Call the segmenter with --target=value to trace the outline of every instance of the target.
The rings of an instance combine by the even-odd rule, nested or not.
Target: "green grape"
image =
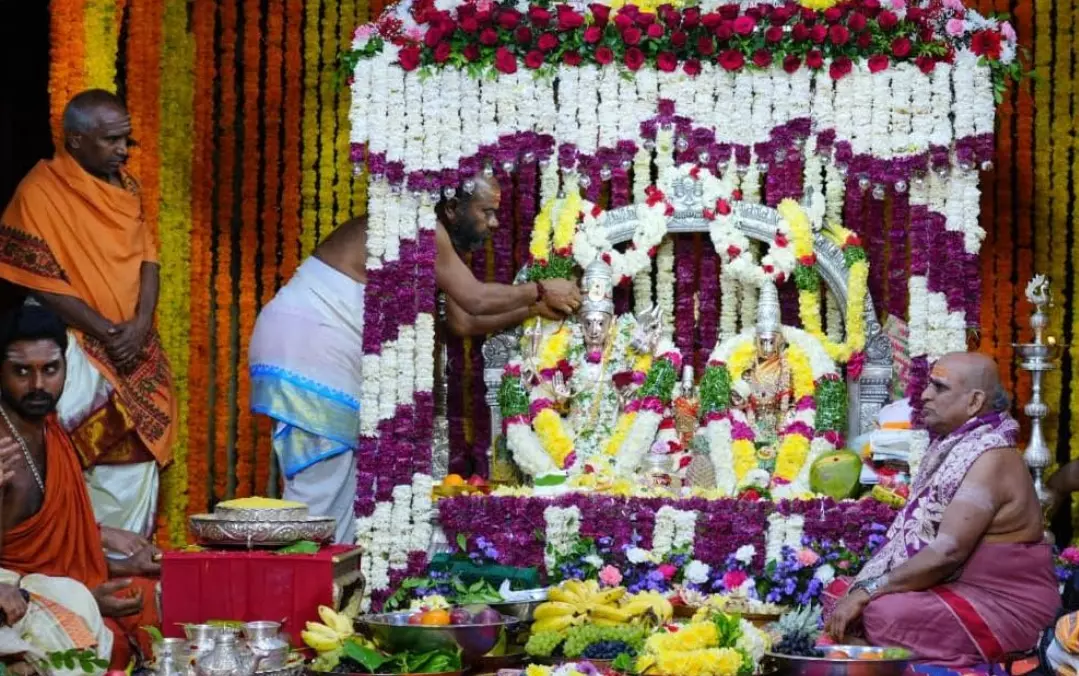
[[[525,650],[530,655],[542,657],[547,657],[554,653],[565,637],[563,633],[559,632],[544,632],[531,635],[526,643]]]

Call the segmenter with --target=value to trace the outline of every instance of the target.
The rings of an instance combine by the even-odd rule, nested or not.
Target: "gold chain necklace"
[[[12,422],[3,406],[0,404],[0,412],[7,426],[11,431],[20,447],[26,462],[30,468],[35,480],[43,495],[45,494],[45,484],[35,462],[34,461],[25,440]]]

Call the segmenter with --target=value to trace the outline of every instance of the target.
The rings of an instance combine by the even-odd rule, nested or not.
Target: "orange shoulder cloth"
[[[12,570],[24,575],[33,573],[73,578],[92,590],[107,580],[108,574],[106,561],[88,490],[76,452],[69,438],[54,418],[50,417],[45,424],[46,462],[46,487],[43,506],[36,514],[5,533],[0,548],[0,567]]]
[[[136,315],[141,283],[142,263],[157,261],[152,224],[143,223],[140,199],[134,181],[124,176],[124,187],[117,187],[88,173],[69,154],[61,152],[53,160],[39,162],[19,185],[14,197],[0,217],[0,279],[29,290],[76,297],[114,324],[130,320]],[[149,337],[135,368],[123,374],[111,363],[103,343],[93,337],[73,332],[95,367],[110,381],[143,444],[162,466],[170,459],[176,408],[172,390],[171,371],[156,329]],[[91,458],[100,454],[100,449],[86,455]]]

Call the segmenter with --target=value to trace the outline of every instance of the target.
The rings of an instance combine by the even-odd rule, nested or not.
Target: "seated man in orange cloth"
[[[67,334],[63,323],[50,310],[35,304],[26,304],[0,317],[0,443],[14,439],[21,452],[3,466],[10,474],[4,490],[0,525],[3,531],[0,546],[0,568],[24,576],[35,574],[73,579],[90,590],[113,636],[112,667],[124,669],[137,649],[143,657],[150,657],[151,639],[142,627],[159,625],[155,581],[141,576],[158,574],[157,549],[140,537],[97,524],[77,455],[69,438],[56,420],[55,406],[65,387]],[[105,550],[127,552],[126,559],[106,559]]]
[[[58,314],[72,330],[67,352],[67,388],[56,409],[58,421],[70,435],[87,476],[94,510],[101,524],[149,536],[154,522],[158,489],[158,469],[169,462],[176,411],[169,366],[153,324],[158,295],[159,273],[153,223],[146,222],[136,184],[122,169],[128,155],[132,122],[119,98],[102,90],[90,90],[73,97],[64,112],[64,145],[52,160],[39,162],[21,183],[0,219],[0,279],[35,297]]]

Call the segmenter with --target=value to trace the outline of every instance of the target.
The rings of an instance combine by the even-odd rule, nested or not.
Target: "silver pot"
[[[288,660],[289,652],[289,645],[287,641],[282,639],[279,634],[281,623],[270,621],[258,621],[246,623],[242,629],[248,646],[260,660],[259,671],[275,670],[283,668]]]
[[[213,650],[199,657],[196,663],[196,675],[201,676],[252,676],[258,668],[262,660],[238,640],[237,634],[230,632],[219,632],[215,638]]]
[[[219,627],[207,624],[185,624],[184,627],[185,634],[193,652],[198,656],[208,653],[214,649],[214,641],[219,632]]]

